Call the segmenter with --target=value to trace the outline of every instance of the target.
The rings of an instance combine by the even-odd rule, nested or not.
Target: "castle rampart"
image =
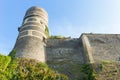
[[[104,60],[115,61],[119,62],[120,60],[120,34],[91,34],[93,33],[87,34],[83,34],[79,37],[81,38],[58,38],[47,38],[47,36],[45,32],[46,28],[48,28],[48,16],[46,11],[41,8],[37,7],[32,7],[28,9],[23,20],[22,26],[18,28],[19,33],[14,49],[16,50],[16,54],[15,56],[17,57],[34,59],[40,62],[46,62],[49,66],[50,67],[56,70],[69,76],[69,80],[73,80],[76,78],[80,79],[81,71],[80,73],[81,68],[81,64],[92,64],[96,62],[99,62]]]

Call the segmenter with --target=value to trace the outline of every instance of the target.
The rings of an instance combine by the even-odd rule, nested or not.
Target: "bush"
[[[89,64],[85,64],[87,65],[83,65],[81,71],[82,72],[84,73],[84,80],[97,80],[95,78],[95,74],[91,68],[91,65]]]
[[[55,39],[63,39],[67,37],[62,36],[51,36],[48,38]]]
[[[5,80],[68,80],[67,76],[63,75],[65,74],[60,74],[57,72],[51,69],[44,63],[39,62],[39,63],[34,60],[30,59],[28,59],[30,60],[21,58],[17,59],[19,58],[14,58],[14,60],[9,60],[12,59],[8,56],[4,56],[0,55],[0,60],[2,67],[0,65],[0,71],[1,69],[0,74],[0,79]],[[7,63],[6,61],[5,59],[7,59]],[[2,70],[4,67],[4,71]]]
[[[11,58],[14,58],[16,53],[16,50],[15,49],[13,50],[9,53],[9,56],[11,56]]]
[[[4,56],[0,54],[0,71],[4,71],[7,67],[10,61],[11,61],[11,57],[7,56]]]

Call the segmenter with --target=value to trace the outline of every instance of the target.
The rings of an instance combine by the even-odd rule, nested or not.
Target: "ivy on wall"
[[[45,33],[48,38],[50,36],[48,26],[45,26]]]

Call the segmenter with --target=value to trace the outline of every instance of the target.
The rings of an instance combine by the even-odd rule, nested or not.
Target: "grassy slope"
[[[64,80],[68,80],[67,76],[63,75],[65,74],[60,74],[57,72],[49,68],[46,64],[42,63],[39,63],[34,60],[22,59],[18,58],[20,59],[16,59],[12,60],[11,57],[7,56],[0,55],[0,80],[57,80],[61,79]]]

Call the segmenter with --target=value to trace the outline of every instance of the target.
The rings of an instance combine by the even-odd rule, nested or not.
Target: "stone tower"
[[[18,28],[19,34],[15,45],[14,48],[16,51],[16,52],[15,56],[18,57],[28,58],[37,60],[41,62],[45,62],[45,45],[46,47],[45,41],[47,37],[47,34],[46,36],[45,31],[48,26],[48,15],[46,11],[41,8],[37,7],[32,7],[28,9],[24,17],[23,21],[22,26]]]

